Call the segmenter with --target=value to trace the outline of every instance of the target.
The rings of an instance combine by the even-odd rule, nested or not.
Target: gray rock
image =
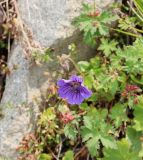
[[[43,76],[43,72],[46,71],[50,72],[57,69],[50,63],[41,67],[35,66],[30,66],[30,62],[26,59],[23,53],[23,49],[19,42],[14,42],[12,50],[9,56],[8,64],[10,69],[13,70],[10,75],[7,76],[6,85],[5,89],[1,103],[1,106],[3,109],[4,118],[0,120],[0,155],[3,156],[14,159],[16,159],[17,154],[16,150],[15,150],[19,143],[25,135],[33,130],[36,119],[39,112],[38,104],[34,100],[35,98],[40,100],[43,93],[45,93],[49,85],[49,80],[51,77],[47,77]],[[76,33],[74,28],[71,24],[71,22],[80,12],[82,2],[85,2],[85,0],[22,0],[18,0],[20,12],[24,21],[32,31],[34,36],[35,40],[40,42],[44,47],[54,46],[56,54],[63,53],[67,53],[68,44],[74,42],[78,44],[78,49],[82,54],[79,55],[79,59],[85,59],[91,57],[94,52],[95,51],[82,44],[82,39],[81,35]],[[114,0],[102,1],[97,0],[99,6],[105,7]],[[18,65],[16,70],[12,69],[14,65]]]

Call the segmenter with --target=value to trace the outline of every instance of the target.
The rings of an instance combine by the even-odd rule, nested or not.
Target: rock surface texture
[[[42,94],[46,91],[49,85],[49,81],[50,76],[46,78],[43,74],[43,71],[49,71],[49,72],[53,69],[55,69],[53,64],[48,64],[41,67],[35,66],[31,66],[23,53],[23,49],[19,42],[14,42],[8,62],[9,67],[12,71],[10,75],[7,77],[5,90],[3,96],[1,103],[3,110],[4,117],[0,121],[0,156],[4,156],[15,160],[17,155],[16,148],[23,137],[33,129],[35,120],[37,115],[39,111],[38,106],[33,100],[40,98]],[[72,20],[80,13],[81,5],[84,2],[93,2],[93,0],[18,0],[19,9],[23,20],[26,25],[32,30],[35,40],[45,47],[55,46],[56,53],[67,53],[67,47],[70,42],[81,42],[81,38],[80,35],[76,34],[74,29],[71,24]],[[78,44],[79,52],[82,52],[82,55],[78,55],[80,59],[84,59],[91,56],[89,53],[93,53],[92,49],[85,47],[84,47],[82,43]],[[98,5],[103,8],[109,5],[108,4],[113,2],[113,0],[96,0]],[[14,65],[18,66],[16,70],[12,69]]]

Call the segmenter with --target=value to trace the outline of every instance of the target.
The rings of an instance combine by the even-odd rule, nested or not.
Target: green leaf
[[[88,13],[91,9],[91,6],[88,4],[84,3],[82,4],[83,8],[83,11]]]
[[[131,144],[132,149],[135,151],[139,152],[140,151],[142,146],[141,145],[141,140],[140,139],[142,135],[142,132],[138,131],[137,131],[134,129],[130,127],[128,127],[127,132],[127,137],[129,141]]]
[[[74,140],[76,138],[77,132],[76,127],[75,126],[71,124],[67,124],[64,128],[64,130],[65,136],[72,140]]]
[[[143,157],[143,147],[142,147],[139,153],[139,157]]]
[[[54,108],[51,107],[47,109],[41,114],[39,121],[39,124],[44,124],[44,125],[49,121],[54,121],[56,117],[55,113]]]
[[[143,131],[143,98],[141,95],[139,98],[139,102],[134,108],[134,117],[135,115],[134,120],[135,124],[134,128],[139,131]]]
[[[63,160],[74,160],[74,155],[73,151],[67,151],[62,159]]]
[[[118,103],[116,104],[112,107],[112,108],[110,116],[114,121],[115,126],[118,128],[122,123],[123,122],[128,120],[128,119],[126,115],[126,106],[123,104]]]
[[[98,26],[98,28],[100,35],[104,36],[108,34],[109,33],[109,29],[105,26],[101,24]]]
[[[92,46],[90,47],[95,47],[96,43],[95,39],[91,33],[90,31],[86,32],[84,34],[84,41],[86,44]]]
[[[38,160],[52,160],[52,156],[48,154],[43,154],[45,153],[41,154],[40,155],[38,158]]]
[[[104,156],[105,154],[104,160],[142,160],[137,156],[139,155],[135,152],[131,150],[130,149],[130,145],[128,141],[124,139],[122,139],[122,141],[117,142],[117,147],[116,149],[106,148],[104,150]]]
[[[97,137],[95,137],[93,138],[86,143],[88,144],[86,144],[90,153],[92,156],[96,156],[98,152],[97,153],[97,149],[99,149],[99,138]]]
[[[87,103],[83,103],[80,105],[80,109],[83,110],[88,110],[89,108],[88,104]]]
[[[135,23],[136,19],[135,17],[128,17],[128,16],[124,19],[120,19],[119,22],[119,27],[124,30],[131,29],[133,28],[131,27],[135,27]]]
[[[117,15],[113,15],[110,11],[103,11],[99,19],[100,19],[101,22],[105,24],[104,25],[106,24],[104,23],[111,24],[111,22],[115,21],[119,18],[118,17]]]
[[[84,115],[84,126],[81,127],[81,133],[83,141],[84,142],[86,142],[86,144],[91,155],[94,156],[97,154],[97,150],[99,147],[99,140],[101,140],[102,144],[106,147],[115,148],[116,146],[115,140],[114,139],[109,133],[112,129],[112,127],[108,124],[105,123],[105,119],[107,114],[107,110],[101,110],[99,111],[95,109],[91,109],[85,117]]]
[[[113,40],[109,42],[108,40],[103,38],[102,40],[101,38],[101,44],[98,49],[99,50],[103,51],[104,54],[106,54],[104,55],[108,57],[112,52],[117,50],[117,47],[116,47],[118,43],[117,42]]]
[[[98,99],[97,93],[93,93],[89,99],[89,101],[96,102]]]
[[[113,137],[109,136],[105,136],[107,137],[100,137],[100,141],[101,140],[103,145],[107,148],[116,148],[117,147],[115,142],[114,144],[114,140]]]
[[[116,96],[115,95],[118,89],[119,84],[118,86],[118,80],[114,79],[112,80],[111,80],[109,88],[110,92],[112,95],[112,96]]]
[[[117,19],[117,16],[114,16],[112,13],[112,12],[105,10],[107,11],[102,11],[100,15],[92,17],[92,16],[89,15],[94,12],[94,11],[93,7],[88,7],[90,6],[87,5],[83,6],[83,11],[80,16],[77,17],[74,22],[74,25],[80,29],[80,31],[83,31],[84,37],[84,42],[92,47],[95,47],[96,45],[96,37],[99,37],[103,35],[108,35],[109,33],[109,27],[108,29],[107,24],[110,24]]]
[[[80,61],[79,63],[78,61],[78,66],[79,66],[82,72],[84,72],[88,69],[90,64],[88,63],[90,62],[84,61]]]
[[[90,75],[86,75],[88,76],[85,76],[84,80],[84,84],[90,89],[92,88],[94,81],[94,77]]]

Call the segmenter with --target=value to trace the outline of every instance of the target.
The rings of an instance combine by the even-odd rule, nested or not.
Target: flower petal
[[[58,93],[59,94],[61,98],[67,98],[68,96],[72,91],[71,85],[70,87],[68,84],[65,85],[59,88]]]
[[[80,93],[76,93],[73,92],[69,95],[68,99],[67,99],[70,104],[78,104],[78,105],[82,103],[84,99]]]
[[[60,87],[66,84],[66,83],[70,83],[71,81],[72,80],[68,80],[60,79],[62,80],[58,80],[57,85]]]
[[[82,83],[83,81],[83,79],[81,77],[74,75],[70,77],[70,80],[75,82],[79,82]]]
[[[76,104],[81,104],[83,102],[84,98],[79,92],[76,96]]]
[[[84,86],[81,86],[80,89],[80,94],[85,98],[89,98],[91,95],[93,93]]]

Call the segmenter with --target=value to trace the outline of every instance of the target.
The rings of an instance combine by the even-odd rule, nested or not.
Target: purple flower
[[[71,104],[80,104],[82,103],[84,99],[89,98],[91,96],[92,92],[86,88],[83,84],[83,82],[82,78],[79,77],[75,75],[71,76],[69,80],[62,79],[57,82],[58,87],[59,85],[58,93],[61,98],[67,99],[68,103]]]

